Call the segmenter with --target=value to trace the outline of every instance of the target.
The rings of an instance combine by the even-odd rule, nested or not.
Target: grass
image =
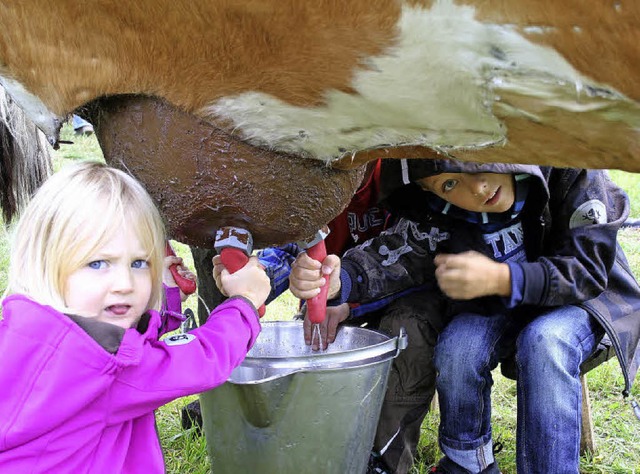
[[[580,470],[584,474],[640,474],[640,422],[634,416],[629,403],[620,396],[623,380],[616,360],[611,360],[588,373],[595,430],[596,453],[582,457]],[[211,466],[206,453],[206,439],[191,432],[182,430],[180,410],[197,396],[179,399],[162,407],[157,413],[158,428],[167,466],[167,472],[174,474],[202,474],[210,472]],[[515,438],[516,412],[515,381],[504,378],[495,370],[494,375],[495,383],[493,393],[493,417],[494,437],[503,443],[505,449],[496,456],[504,474],[515,474]],[[56,154],[54,169],[59,169],[65,162],[88,159],[103,159],[95,137],[75,137],[70,127],[66,125],[63,129],[63,139],[74,141],[74,145],[64,145]],[[418,464],[413,468],[413,474],[427,473],[431,465],[439,459],[440,453],[437,444],[438,411],[428,415],[423,425]],[[612,179],[627,191],[631,199],[631,216],[640,219],[640,175],[611,170]],[[626,229],[620,232],[619,239],[636,275],[640,277],[640,229]],[[294,314],[298,304],[293,296],[287,292],[267,307],[266,320],[289,320]],[[4,227],[0,233],[0,293],[6,286],[6,273],[8,266],[8,252],[7,233]],[[175,241],[174,246],[177,254],[184,258],[187,265],[193,268],[193,262],[188,247]],[[640,399],[640,386],[635,384],[630,398]],[[197,298],[192,296],[185,305],[196,311]]]
[[[3,294],[7,284],[9,261],[10,240],[8,231],[5,226],[0,226],[0,291],[0,295]],[[2,219],[0,217],[0,223],[2,223]]]
[[[638,176],[637,174],[629,173],[617,170],[610,170],[609,173],[613,181],[626,191],[629,196],[631,204],[631,209],[630,216],[636,218],[640,218],[640,188]]]

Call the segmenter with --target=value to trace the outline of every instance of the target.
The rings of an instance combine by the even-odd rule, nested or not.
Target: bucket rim
[[[283,356],[265,355],[255,356],[248,354],[240,365],[247,367],[262,367],[266,365],[273,369],[282,369],[303,370],[307,369],[324,370],[353,367],[387,359],[395,357],[399,351],[398,336],[390,336],[378,330],[349,326],[343,326],[339,330],[366,332],[382,336],[383,340],[365,347],[350,349],[334,353],[322,351],[311,351],[307,354],[296,356]],[[293,327],[302,329],[302,322],[292,321],[267,321],[262,323],[263,327]]]

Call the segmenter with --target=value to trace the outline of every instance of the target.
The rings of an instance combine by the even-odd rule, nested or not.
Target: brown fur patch
[[[385,0],[348,1],[322,0],[303,2],[298,0],[179,2],[172,0],[104,1],[92,6],[72,0],[60,0],[53,4],[37,0],[27,0],[0,7],[0,24],[13,26],[0,30],[0,70],[5,69],[56,113],[62,115],[99,96],[127,93],[141,93],[161,96],[187,111],[194,111],[218,98],[251,90],[265,92],[295,105],[310,106],[321,102],[325,91],[331,88],[347,92],[354,70],[361,65],[362,58],[380,53],[391,41],[399,11],[398,2]]]
[[[636,0],[621,0],[617,1],[603,0],[514,0],[510,1],[498,0],[462,0],[462,3],[476,7],[479,21],[501,24],[516,24],[522,32],[527,27],[552,27],[545,34],[531,33],[525,35],[530,41],[552,47],[562,55],[580,72],[604,84],[610,85],[634,100],[640,100],[640,3]]]
[[[249,90],[263,91],[296,105],[313,105],[321,101],[323,92],[330,88],[347,91],[352,74],[362,58],[379,53],[391,43],[399,10],[399,2],[388,0],[313,1],[285,0],[257,1],[222,0],[197,3],[182,3],[171,0],[105,1],[93,7],[73,0],[59,0],[53,4],[40,0],[27,0],[0,6],[0,64],[58,114],[65,114],[96,97],[121,93],[143,93],[161,96],[191,112],[217,98]],[[462,0],[478,10],[478,19],[499,24],[513,24],[523,28],[531,26],[554,27],[554,31],[526,35],[530,40],[553,47],[581,72],[617,89],[634,99],[640,99],[640,1],[531,0]],[[406,3],[430,6],[431,1],[412,0]]]

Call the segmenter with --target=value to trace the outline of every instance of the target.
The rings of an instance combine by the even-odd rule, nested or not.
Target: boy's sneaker
[[[428,471],[432,474],[473,474],[472,472],[464,468],[457,464],[447,457],[445,455],[439,462],[437,466],[432,467],[430,471]],[[479,473],[481,474],[501,474],[496,461]]]

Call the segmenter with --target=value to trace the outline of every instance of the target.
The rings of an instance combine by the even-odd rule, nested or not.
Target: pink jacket
[[[232,298],[215,308],[204,325],[186,334],[157,340],[163,323],[159,314],[154,311],[135,328],[124,330],[113,325],[66,315],[17,294],[4,299],[3,318],[0,325],[0,473],[161,473],[165,471],[163,456],[155,427],[154,410],[177,398],[205,391],[224,383],[233,369],[241,363],[261,330],[255,307],[242,298]]]

